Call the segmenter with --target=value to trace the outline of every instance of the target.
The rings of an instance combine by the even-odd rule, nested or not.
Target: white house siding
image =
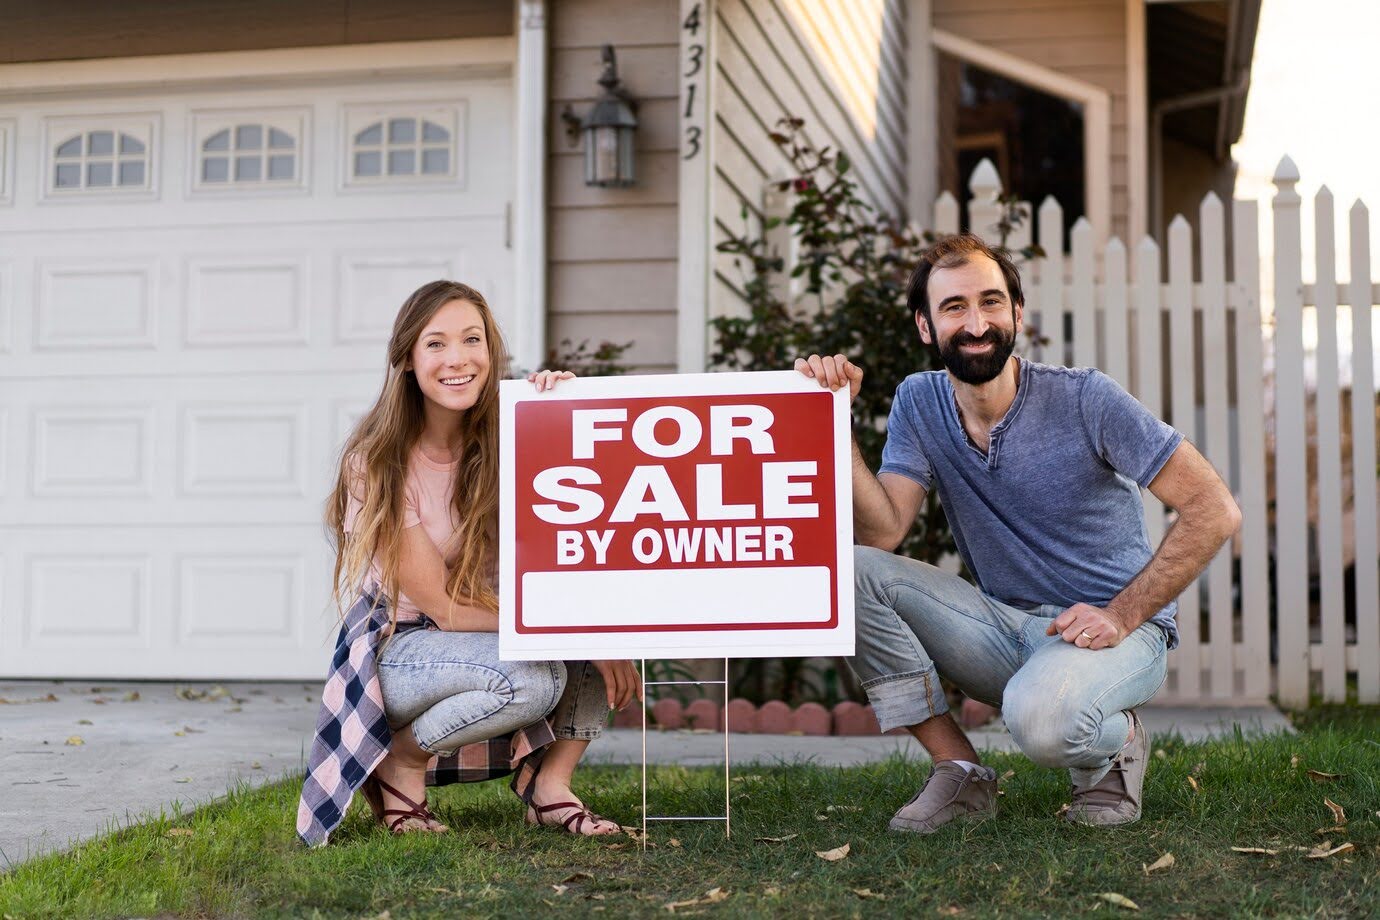
[[[717,239],[744,232],[743,206],[754,228],[762,217],[764,191],[772,179],[787,174],[787,161],[768,135],[785,115],[805,119],[805,134],[813,145],[847,152],[864,195],[884,212],[901,213],[905,205],[905,51],[904,4],[899,0],[719,0],[716,6],[715,165],[711,206]],[[716,253],[711,314],[731,313],[741,302],[742,275],[730,257]]]
[[[1126,239],[1130,206],[1128,175],[1127,21],[1125,0],[932,0],[933,29],[951,33],[1106,89],[1110,95],[1110,206],[1113,233]]]
[[[595,345],[604,340],[635,343],[624,359],[639,372],[669,372],[675,370],[676,354],[678,7],[676,0],[561,0],[550,4],[550,101],[548,231],[548,343],[557,348],[563,339]],[[603,189],[584,186],[581,147],[568,141],[561,113],[568,105],[576,115],[584,114],[600,90],[597,81],[602,71],[600,47],[614,44],[622,85],[638,101],[637,185],[626,189]]]

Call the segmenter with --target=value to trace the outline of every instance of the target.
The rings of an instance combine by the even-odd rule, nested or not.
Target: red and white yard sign
[[[503,659],[803,656],[853,654],[854,646],[849,410],[846,392],[832,393],[793,371],[782,372],[591,378],[566,381],[540,394],[525,380],[501,383],[500,648]]]

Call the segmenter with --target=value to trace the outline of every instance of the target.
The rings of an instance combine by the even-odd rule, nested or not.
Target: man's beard
[[[982,336],[976,337],[963,330],[957,332],[945,342],[939,345],[939,354],[948,371],[961,382],[971,385],[980,385],[991,381],[1001,373],[1014,349],[1015,336],[1014,327],[1008,336],[999,327],[991,326]],[[960,350],[963,345],[989,344],[993,346],[990,351],[982,354],[967,354]]]

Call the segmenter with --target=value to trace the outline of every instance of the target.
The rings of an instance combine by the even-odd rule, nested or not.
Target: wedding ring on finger
[[[1085,629],[1080,632],[1081,637],[1085,638],[1091,642],[1096,638],[1091,635]]]

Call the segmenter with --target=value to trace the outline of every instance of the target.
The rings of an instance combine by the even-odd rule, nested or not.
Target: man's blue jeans
[[[1130,724],[1126,711],[1144,703],[1156,693],[1166,677],[1166,635],[1160,627],[1146,622],[1112,649],[1086,650],[1044,633],[1050,621],[1065,609],[1055,604],[1024,611],[993,599],[968,582],[928,564],[869,547],[855,547],[857,650],[850,663],[872,702],[882,730],[918,724],[949,710],[937,676],[941,674],[972,698],[1001,707],[1006,726],[1022,751],[1033,761],[1044,766],[1067,767],[1075,785],[1084,786],[1099,782],[1128,738]]]

